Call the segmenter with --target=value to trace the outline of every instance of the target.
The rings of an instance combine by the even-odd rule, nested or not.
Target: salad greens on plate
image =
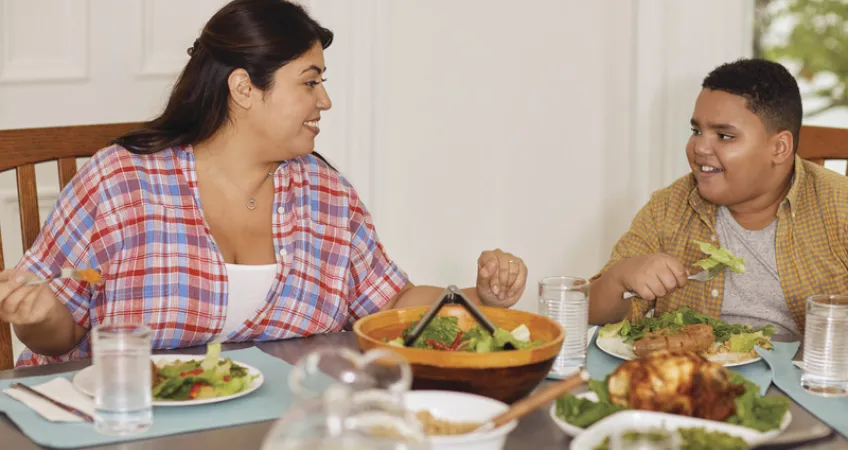
[[[760,390],[758,386],[737,372],[731,372],[731,383],[745,386],[744,392],[735,399],[736,413],[727,419],[728,423],[739,425],[763,432],[779,428],[790,405],[788,397],[763,397],[758,394]],[[577,427],[586,428],[606,417],[614,413],[626,409],[610,402],[607,384],[608,377],[604,380],[589,380],[588,388],[598,396],[597,402],[567,394],[556,399],[556,416],[565,421]]]
[[[510,331],[500,328],[496,329],[494,335],[488,332],[477,323],[467,331],[463,331],[458,324],[458,318],[453,316],[435,316],[411,346],[415,348],[432,349],[446,351],[489,352],[505,350],[506,343],[512,344],[515,349],[524,349],[541,345],[544,341],[536,340],[530,340],[530,330],[523,324]],[[389,340],[384,341],[390,345],[403,347],[406,339],[418,323],[417,321],[412,323],[403,331],[402,336]]]
[[[193,360],[175,361],[156,367],[152,390],[153,400],[183,401],[230,396],[248,389],[255,376],[250,376],[247,369],[235,363],[230,358],[220,359],[221,342],[207,344],[207,353],[202,361]]]
[[[678,435],[680,439],[681,449],[690,450],[746,450],[750,447],[744,439],[724,432],[707,430],[702,427],[681,427],[672,432],[660,429],[656,430],[635,430],[624,432],[621,436],[622,441],[635,443],[639,446],[639,442],[660,442],[667,441],[672,434]],[[608,450],[610,446],[610,437],[608,436],[599,444],[592,450]]]
[[[682,328],[687,325],[702,324],[712,325],[715,338],[715,342],[719,344],[722,350],[737,353],[748,353],[754,351],[755,345],[767,349],[772,348],[770,337],[775,333],[776,329],[772,324],[756,329],[747,325],[731,324],[710,317],[683,306],[680,310],[664,312],[658,317],[645,317],[632,324],[627,318],[619,322],[603,326],[599,332],[599,336],[603,338],[621,336],[624,342],[632,344],[650,332],[666,329]]]

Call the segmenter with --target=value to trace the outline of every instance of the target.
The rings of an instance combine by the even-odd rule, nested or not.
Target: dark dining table
[[[201,448],[209,450],[258,449],[274,421],[268,421],[244,425],[96,447],[89,447],[104,450],[156,450],[180,448]],[[506,445],[506,450],[531,449],[536,450],[557,449],[567,449],[570,438],[557,427],[548,415],[550,404],[521,418],[514,432],[509,435]],[[236,344],[225,344],[224,350],[245,348],[254,346],[268,354],[294,364],[305,354],[324,346],[357,348],[354,336],[349,331],[303,338],[271,342]],[[82,369],[90,364],[90,359],[71,362],[34,367],[0,371],[0,380],[54,374]],[[0,414],[0,450],[30,450],[43,449],[23,434],[4,415]],[[848,440],[842,435],[833,432],[828,436],[801,443],[768,447],[775,449],[799,448],[825,450],[848,449]],[[790,409],[793,419],[786,432],[802,432],[822,423],[792,400]],[[188,349],[180,349],[173,352],[203,354],[205,346]],[[780,396],[785,395],[773,385],[767,395]],[[546,380],[541,386],[551,382]]]

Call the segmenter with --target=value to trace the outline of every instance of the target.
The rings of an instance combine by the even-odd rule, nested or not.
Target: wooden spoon
[[[488,420],[472,431],[471,433],[485,432],[490,431],[515,419],[520,418],[573,389],[579,386],[587,383],[590,378],[588,372],[584,369],[580,369],[578,372],[570,376],[528,396],[512,405],[508,410]]]

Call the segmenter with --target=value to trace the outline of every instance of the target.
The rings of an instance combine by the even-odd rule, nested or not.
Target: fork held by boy
[[[723,271],[728,267],[726,264],[720,263],[708,270],[703,270],[696,273],[687,277],[687,279],[694,281],[705,282],[710,280]],[[639,296],[634,292],[629,291],[624,293],[623,298],[624,300]]]

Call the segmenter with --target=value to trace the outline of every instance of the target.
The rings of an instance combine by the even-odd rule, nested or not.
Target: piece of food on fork
[[[99,270],[91,268],[78,269],[72,268],[63,268],[60,273],[43,279],[32,280],[25,283],[25,285],[39,285],[44,284],[56,279],[72,279],[86,282],[92,284],[97,284],[102,282],[102,277]]]

